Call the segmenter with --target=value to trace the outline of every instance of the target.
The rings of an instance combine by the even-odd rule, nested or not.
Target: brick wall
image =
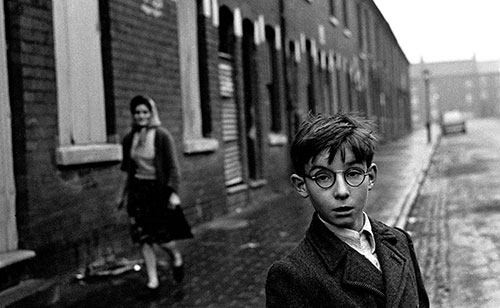
[[[114,245],[119,242],[129,243],[125,213],[116,211],[115,201],[123,176],[116,163],[107,163],[61,167],[55,164],[58,129],[57,100],[51,1],[6,1],[9,68],[13,120],[16,186],[18,194],[17,205],[20,248],[34,249],[38,254],[38,272],[58,271],[86,264],[111,247],[119,251],[128,249],[126,245]],[[130,127],[131,119],[128,104],[130,99],[137,94],[149,94],[156,100],[162,122],[172,133],[181,154],[182,130],[179,67],[175,2],[166,1],[160,18],[156,18],[141,11],[140,2],[110,1],[109,6],[111,59],[103,59],[112,62],[112,92],[115,105],[116,132],[121,139]],[[57,266],[47,266],[53,258],[62,262]]]

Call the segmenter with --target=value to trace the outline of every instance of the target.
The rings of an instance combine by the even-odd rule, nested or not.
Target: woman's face
[[[151,112],[146,105],[142,104],[139,104],[135,109],[133,114],[133,118],[136,125],[142,127],[148,126],[150,124],[151,116],[152,116]]]

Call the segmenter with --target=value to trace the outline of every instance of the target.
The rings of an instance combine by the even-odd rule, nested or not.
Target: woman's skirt
[[[184,216],[182,208],[178,206],[174,209],[169,208],[169,200],[172,188],[162,189],[157,180],[144,180],[134,179],[130,185],[127,210],[130,217],[134,217],[135,223],[131,225],[131,234],[133,242],[140,243],[156,243],[160,244],[169,242],[173,240],[186,239],[193,237],[190,227]]]

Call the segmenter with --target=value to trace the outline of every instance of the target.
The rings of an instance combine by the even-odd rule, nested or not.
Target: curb
[[[404,200],[400,206],[397,207],[402,209],[401,210],[395,219],[395,222],[389,224],[395,227],[403,229],[405,228],[411,211],[419,194],[431,165],[432,158],[436,150],[440,143],[441,139],[441,134],[436,135],[436,141],[431,145],[431,149],[426,161],[423,167],[414,181],[411,186],[412,187],[406,196]]]

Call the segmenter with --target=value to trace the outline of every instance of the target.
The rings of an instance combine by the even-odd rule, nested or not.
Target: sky
[[[412,63],[419,63],[422,57],[425,62],[435,62],[472,59],[475,53],[477,61],[500,60],[500,0],[373,0],[384,16],[408,59]]]

